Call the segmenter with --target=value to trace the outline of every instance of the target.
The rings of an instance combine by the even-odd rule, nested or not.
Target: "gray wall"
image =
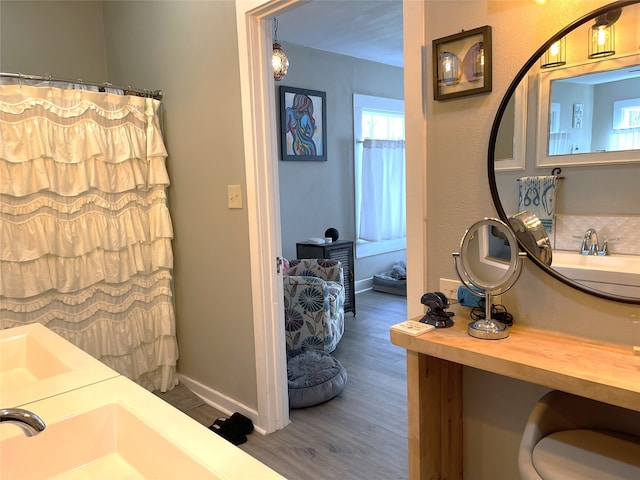
[[[3,0],[0,4],[0,71],[7,72],[40,75],[50,74],[57,77],[102,82],[107,79],[107,70],[102,6],[102,2],[68,2],[46,1],[31,2]]]
[[[326,228],[335,227],[340,233],[340,239],[355,239],[354,180],[353,94],[357,93],[399,99],[403,99],[403,69],[281,42],[290,62],[290,67],[284,79],[276,83],[276,104],[279,110],[279,87],[282,85],[326,92],[327,114],[327,162],[278,161],[279,170],[282,245],[284,258],[296,258],[295,244],[311,237],[323,237]],[[398,260],[407,258],[404,250],[355,260],[355,280],[362,280],[388,269]]]
[[[169,191],[170,207],[174,224],[175,284],[177,335],[180,352],[178,367],[180,373],[248,406],[255,407],[257,403],[253,326],[251,298],[247,209],[227,209],[227,184],[245,184],[239,67],[234,2],[131,2],[104,2],[107,57],[110,77],[114,83],[130,82],[164,90],[164,126],[169,154],[168,167],[172,184]]]
[[[174,229],[176,325],[180,357],[178,363],[178,372],[251,408],[257,407],[255,363],[251,299],[247,211],[227,209],[227,184],[245,184],[235,5],[232,0],[212,2],[7,2],[1,1],[2,71],[40,74],[46,71],[56,76],[109,82],[118,85],[164,90],[164,132],[169,155],[167,164],[171,181],[169,200]]]
[[[569,22],[608,2],[587,0],[567,0],[560,2],[489,1],[468,0],[464,1],[425,1],[425,34],[421,40],[428,52],[433,39],[482,25],[491,25],[493,36],[493,91],[489,94],[435,103],[429,76],[426,85],[426,128],[424,140],[427,146],[427,269],[425,280],[427,290],[437,289],[440,277],[455,278],[450,254],[459,248],[460,239],[468,226],[482,217],[495,215],[486,178],[486,153],[491,126],[503,94],[520,68],[540,45]],[[516,479],[518,445],[531,408],[546,389],[529,383],[513,380],[474,369],[464,369],[464,431],[465,479]],[[503,297],[503,302],[514,316],[516,323],[628,345],[637,334],[631,321],[639,307],[601,300],[572,289],[544,274],[530,262],[526,262],[523,274],[512,290]],[[420,97],[417,91],[405,89],[406,103],[415,105]],[[565,187],[573,181],[573,172]],[[431,62],[426,63],[430,75]],[[411,157],[410,163],[420,161]]]

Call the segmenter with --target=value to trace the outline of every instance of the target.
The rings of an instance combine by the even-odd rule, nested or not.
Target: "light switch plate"
[[[242,209],[242,194],[240,185],[228,185],[228,208],[233,209]]]

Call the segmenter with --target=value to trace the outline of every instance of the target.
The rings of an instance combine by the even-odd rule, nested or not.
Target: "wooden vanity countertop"
[[[632,347],[599,341],[516,325],[510,328],[509,338],[498,340],[485,340],[472,337],[467,334],[467,325],[470,320],[464,308],[455,308],[454,327],[437,329],[419,336],[413,336],[393,330],[390,333],[392,344],[408,350],[517,379],[635,410],[640,412],[640,356],[634,355]]]

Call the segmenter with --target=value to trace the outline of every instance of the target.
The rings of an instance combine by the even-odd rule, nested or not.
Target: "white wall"
[[[606,2],[570,0],[540,4],[533,1],[426,1],[426,29],[424,42],[430,59],[431,41],[458,31],[491,24],[493,31],[493,90],[490,94],[442,102],[432,101],[431,60],[427,62],[427,153],[427,274],[425,279],[428,289],[437,289],[439,277],[453,278],[451,252],[458,249],[460,238],[471,223],[483,217],[496,215],[489,192],[486,166],[488,139],[494,115],[504,92],[519,69],[541,44],[566,24]],[[465,479],[517,479],[517,448],[530,409],[545,390],[540,387],[471,369],[464,370]],[[627,344],[634,333],[630,316],[640,313],[638,307],[604,301],[576,291],[545,275],[528,262],[519,283],[503,299],[517,323]],[[409,103],[419,98],[418,92],[407,90],[405,102]]]
[[[280,193],[281,225],[283,256],[287,258],[296,258],[296,243],[312,237],[323,237],[326,228],[335,227],[340,233],[340,239],[355,239],[353,124],[353,94],[357,93],[399,99],[403,99],[403,69],[396,67],[281,42],[290,62],[290,67],[286,76],[275,85],[276,104],[279,112],[279,89],[280,85],[326,92],[327,114],[327,162],[278,161]],[[354,263],[356,281],[368,278],[389,268],[398,260],[405,259],[406,253],[402,251],[358,259]]]

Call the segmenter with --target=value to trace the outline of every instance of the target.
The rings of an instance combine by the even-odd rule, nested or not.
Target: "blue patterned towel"
[[[557,177],[553,175],[551,176],[535,176],[523,177],[519,179],[519,187],[518,212],[528,211],[536,215],[544,226],[548,234],[551,234],[553,229],[553,219],[555,211],[555,199],[556,193]]]

